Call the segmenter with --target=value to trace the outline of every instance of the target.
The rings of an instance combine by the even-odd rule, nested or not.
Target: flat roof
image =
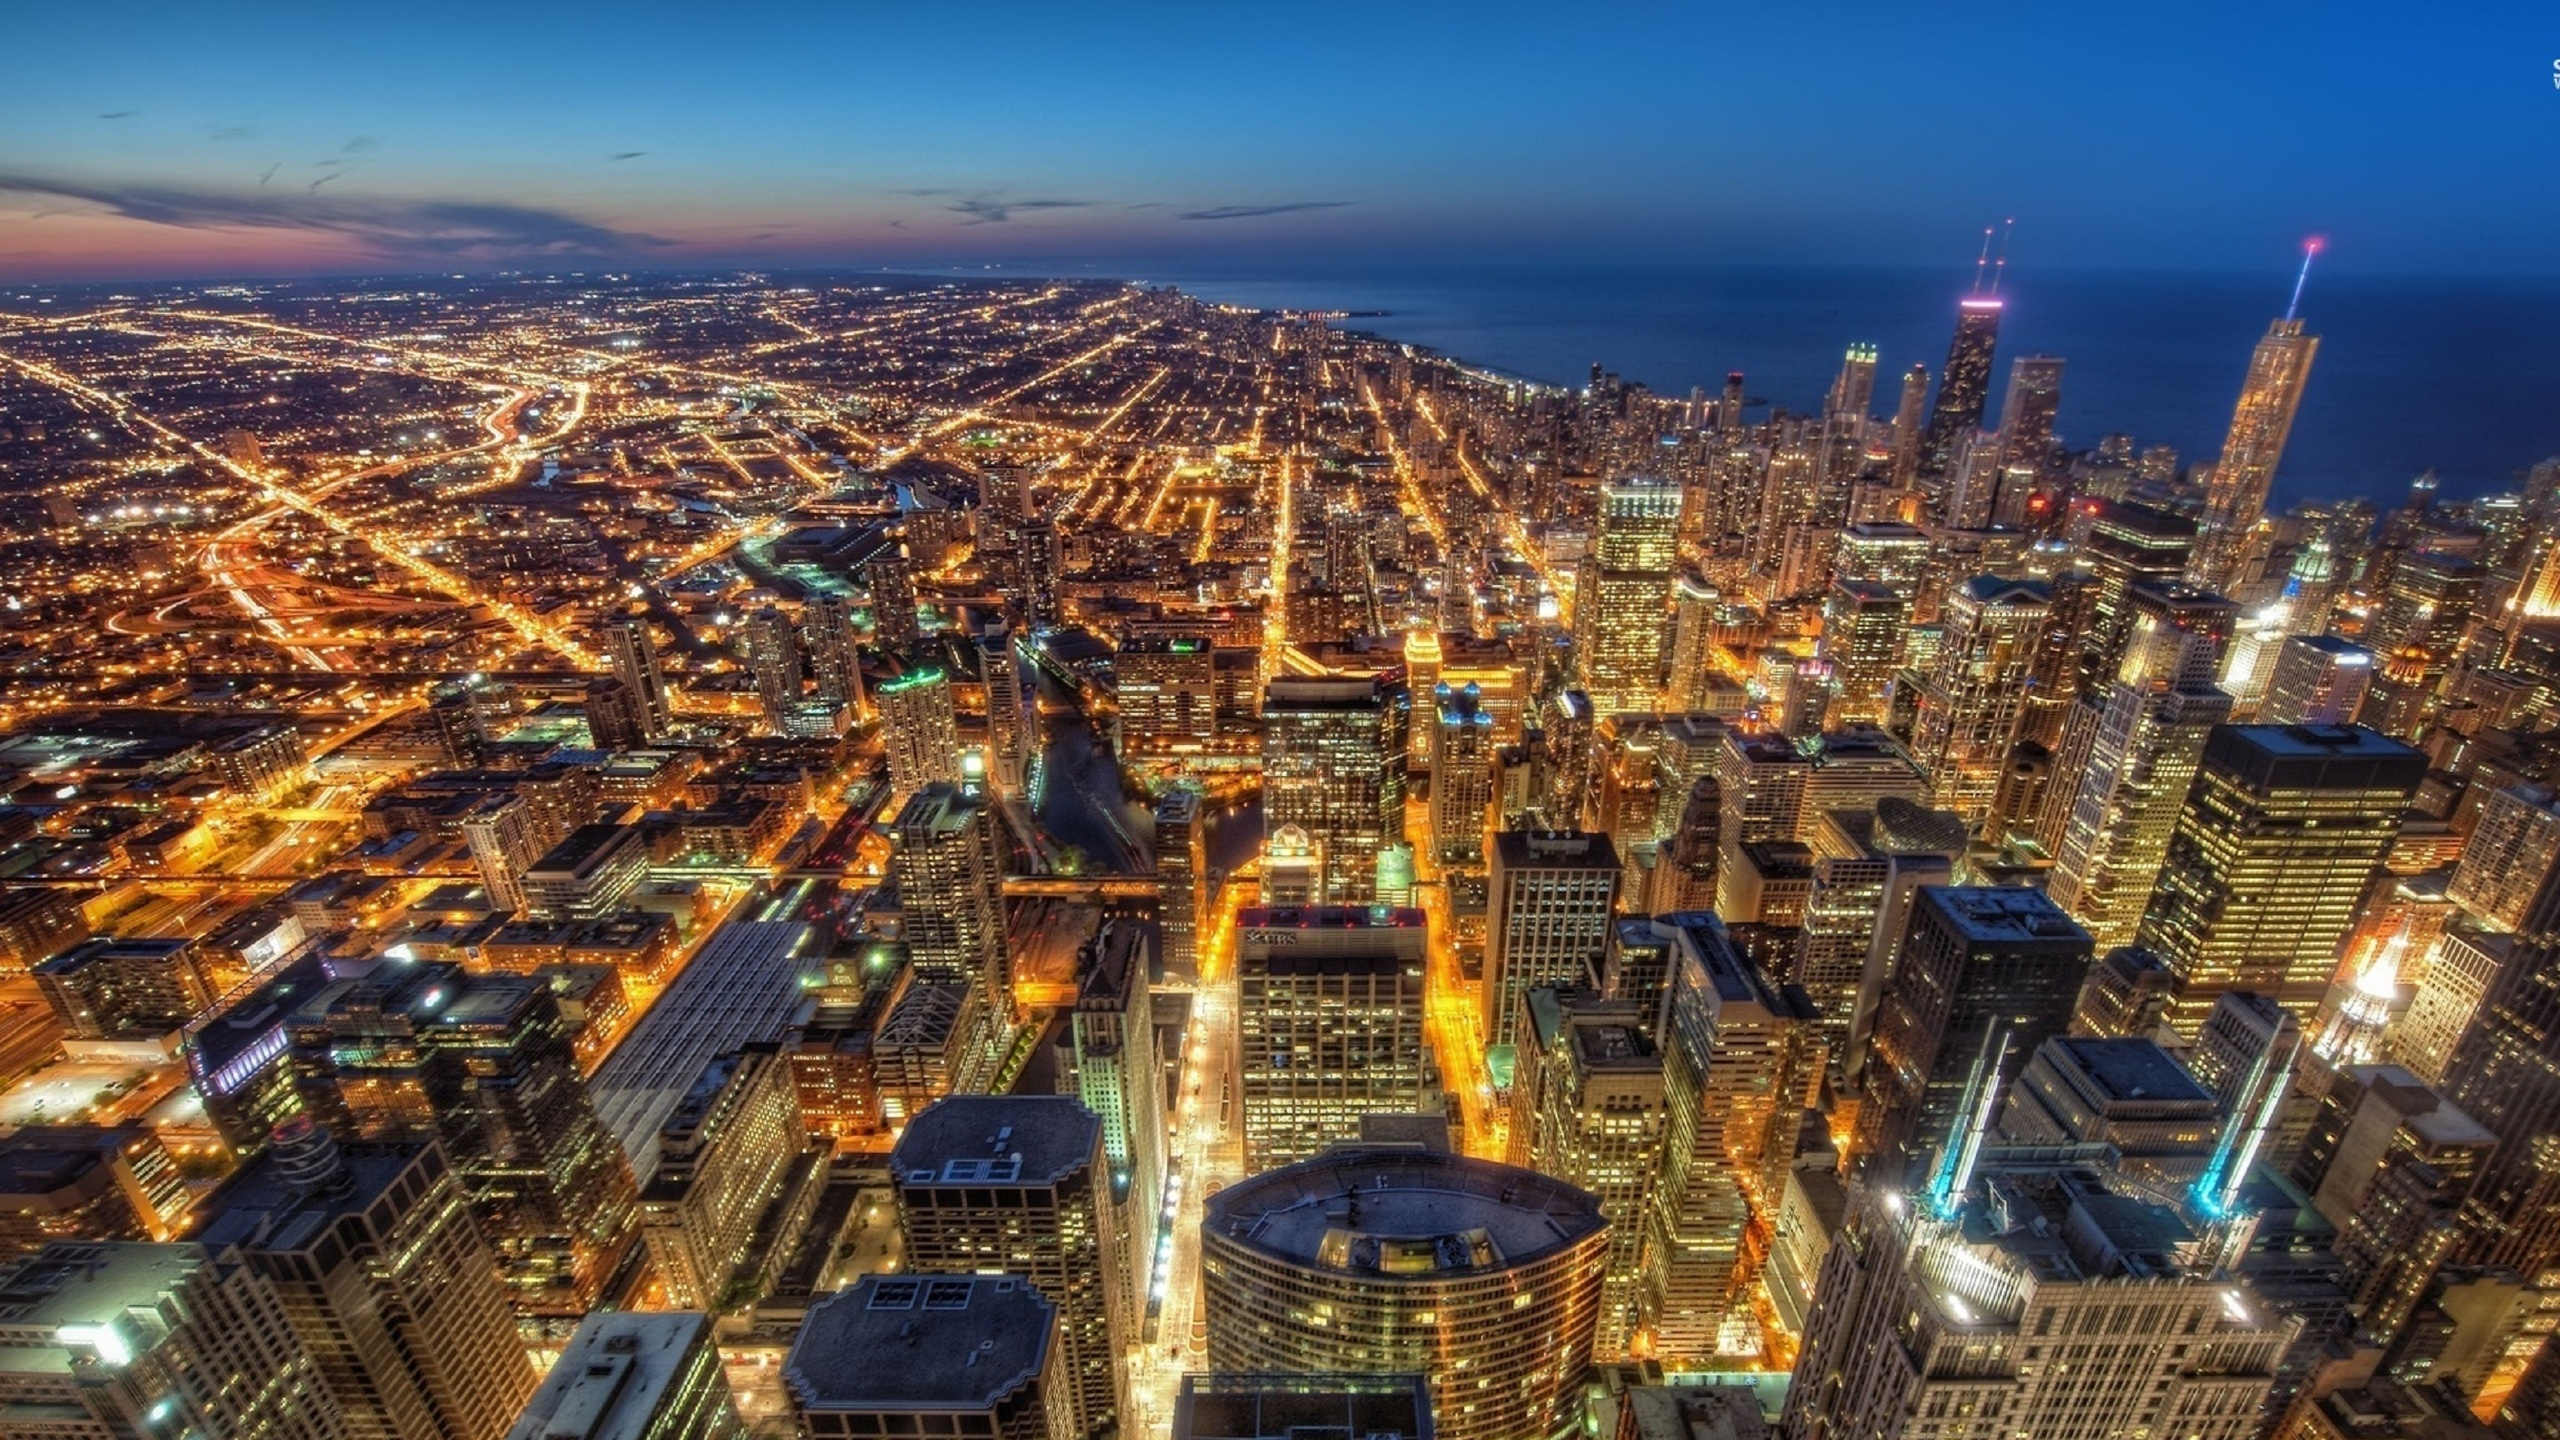
[[[1434,1279],[1448,1272],[1508,1268],[1529,1262],[1606,1229],[1597,1198],[1557,1178],[1495,1162],[1427,1151],[1343,1148],[1236,1182],[1208,1200],[1203,1229],[1300,1267],[1362,1273],[1381,1280]]]
[[[810,1306],[784,1363],[784,1380],[804,1410],[873,1412],[978,1411],[988,1410],[1039,1377],[1056,1327],[1056,1309],[1028,1280],[1011,1276],[871,1276]]]
[[[710,1344],[710,1318],[701,1312],[596,1311],[587,1316],[510,1431],[507,1440],[643,1440],[655,1433],[658,1407],[699,1349]]]
[[[2205,1089],[2182,1064],[2155,1042],[2146,1038],[2092,1038],[2058,1037],[2048,1043],[2063,1052],[2111,1098],[2155,1102],[2192,1102],[2207,1105],[2218,1104],[2213,1093]]]
[[[1063,1095],[950,1095],[923,1109],[908,1124],[892,1154],[891,1169],[900,1184],[1049,1185],[1093,1164],[1101,1139],[1101,1121],[1075,1098]]]
[[[659,1129],[712,1059],[752,1042],[778,1040],[803,1000],[804,955],[816,931],[802,922],[734,920],[721,925],[592,1076],[588,1089],[599,1117],[622,1144],[637,1175],[655,1170]]]

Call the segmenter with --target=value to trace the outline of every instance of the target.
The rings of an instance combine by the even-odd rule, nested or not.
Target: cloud
[[[102,120],[115,120],[134,117],[142,113],[134,110],[120,110],[109,112],[102,112],[96,117]]]
[[[663,248],[674,242],[643,233],[619,230],[555,210],[497,201],[393,199],[258,191],[232,192],[61,180],[31,174],[0,172],[0,191],[73,202],[138,222],[189,230],[272,230],[341,237],[384,261],[458,262],[625,256]]]
[[[271,165],[260,177],[258,184],[261,188],[266,186],[280,169],[283,162],[279,161]]]
[[[208,139],[215,142],[225,142],[253,137],[257,133],[254,127],[246,125],[230,125],[216,128],[208,132]]]
[[[378,148],[382,142],[376,137],[365,135],[359,135],[352,138],[341,147],[341,153],[358,153]]]
[[[1223,205],[1181,213],[1180,219],[1192,221],[1212,221],[1257,218],[1301,211],[1342,208],[1354,203],[1345,201],[1301,201],[1255,205]]]
[[[1076,199],[1009,199],[985,192],[969,191],[946,187],[927,187],[901,190],[892,193],[918,197],[960,197],[944,208],[953,213],[968,217],[963,223],[972,225],[1008,222],[1016,211],[1090,208],[1101,202]]]
[[[612,162],[622,162],[642,157],[649,152],[634,150],[613,153],[606,158]]]
[[[329,173],[311,181],[306,190],[306,195],[316,194],[321,187],[337,179],[342,178],[345,171]]]

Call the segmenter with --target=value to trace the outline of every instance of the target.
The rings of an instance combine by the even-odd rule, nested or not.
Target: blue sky
[[[218,6],[111,2],[19,6],[0,103],[0,278],[493,267],[527,263],[905,263],[1010,259],[1311,258],[1933,262],[1968,253],[1983,223],[2017,216],[2020,252],[2050,266],[2252,267],[2320,231],[2338,268],[2455,274],[2560,271],[2560,6],[2240,3],[2124,5],[1334,5],[447,5]]]

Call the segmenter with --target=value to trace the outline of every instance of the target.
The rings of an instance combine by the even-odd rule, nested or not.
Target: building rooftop
[[[2092,938],[2042,890],[2021,887],[1929,886],[1920,891],[1923,903],[1933,905],[1952,920],[1967,942],[1983,944],[2012,944],[2036,942],[2071,942],[2085,948],[2093,946]]]
[[[1619,869],[1622,863],[1611,839],[1606,833],[1571,831],[1529,831],[1505,830],[1494,836],[1496,861],[1505,870],[1539,868],[1562,869]]]
[[[1100,1120],[1077,1100],[1065,1095],[950,1095],[934,1103],[913,1117],[892,1153],[891,1170],[901,1183],[920,1185],[951,1184],[1045,1186],[1064,1180],[1092,1164],[1102,1137]]]
[[[1056,1329],[1056,1309],[1029,1281],[1011,1276],[872,1276],[811,1305],[784,1364],[784,1380],[803,1410],[907,1413],[988,1410],[1040,1376]]]
[[[2119,1039],[2058,1037],[2048,1043],[2071,1060],[2110,1099],[2170,1103],[2191,1102],[2210,1106],[2216,1103],[2214,1095],[2195,1080],[2189,1071],[2155,1042],[2146,1038]]]
[[[800,922],[733,920],[719,927],[590,1079],[589,1088],[598,1116],[623,1146],[637,1175],[655,1170],[658,1130],[711,1060],[753,1042],[778,1040],[799,1006],[814,928]]]
[[[77,1365],[98,1362],[119,1363],[146,1348],[157,1336],[134,1329],[133,1315],[152,1311],[169,1292],[207,1262],[204,1251],[194,1245],[80,1242],[53,1243],[35,1254],[0,1265],[0,1333],[10,1337],[0,1348],[0,1372],[69,1377]]]
[[[710,1344],[708,1316],[698,1312],[599,1311],[588,1315],[507,1436],[509,1440],[650,1440],[661,1422],[657,1410],[699,1349]]]
[[[1422,1375],[1262,1374],[1184,1374],[1175,1404],[1171,1440],[1391,1440],[1431,1440],[1433,1433],[1428,1381]]]
[[[292,1252],[308,1250],[344,1217],[363,1214],[425,1156],[441,1168],[441,1156],[433,1142],[337,1142],[317,1129],[297,1144],[280,1139],[246,1165],[198,1209],[205,1222],[192,1238],[216,1254],[235,1245],[251,1251]]]
[[[1606,1228],[1596,1197],[1553,1177],[1495,1162],[1415,1150],[1343,1149],[1241,1180],[1209,1199],[1203,1228],[1294,1265],[1367,1274],[1376,1278],[1426,1280],[1454,1273],[1519,1266]]]

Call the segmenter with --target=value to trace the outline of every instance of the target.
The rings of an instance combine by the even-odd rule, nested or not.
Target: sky
[[[976,4],[227,4],[66,0],[13,7],[0,105],[0,281],[584,267],[1151,263],[1259,259],[1906,264],[1968,257],[1984,224],[2012,217],[2042,265],[2198,269],[2256,266],[2315,231],[2332,237],[2324,265],[2394,274],[2560,274],[2560,5],[2246,1],[2013,5],[1400,3]]]

